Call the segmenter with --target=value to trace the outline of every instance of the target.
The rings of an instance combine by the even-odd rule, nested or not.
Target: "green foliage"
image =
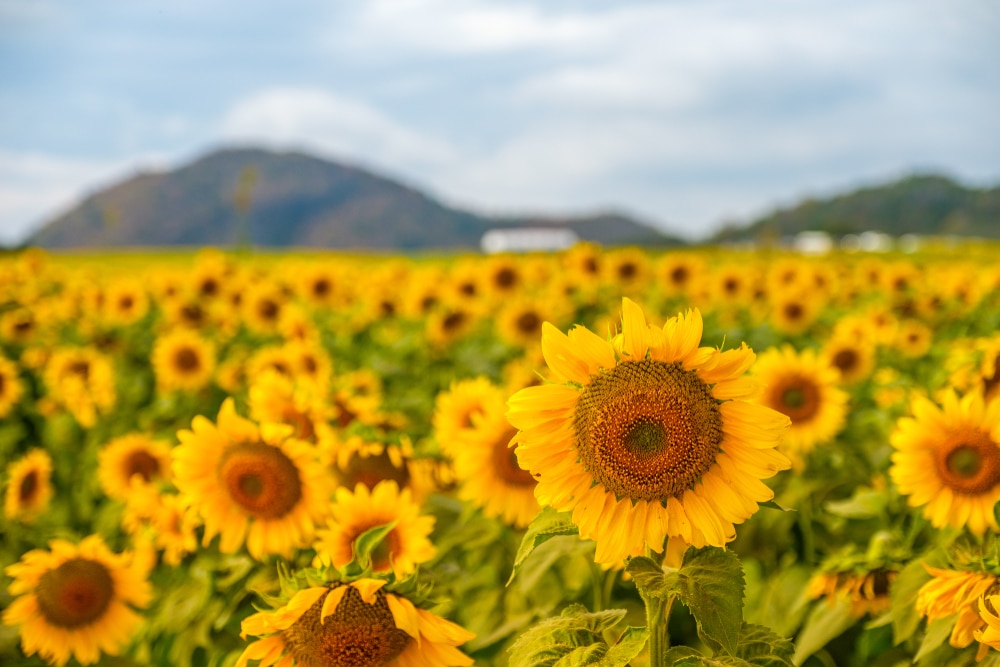
[[[577,527],[570,519],[568,514],[559,512],[551,508],[544,508],[535,518],[528,527],[517,553],[511,574],[507,584],[509,586],[527,559],[537,547],[553,537],[567,535],[575,535],[579,532]]]
[[[647,631],[643,628],[629,627],[612,643],[606,643],[605,638],[625,617],[627,611],[619,609],[590,613],[581,605],[569,605],[559,616],[541,621],[518,638],[511,648],[509,663],[510,667],[624,667],[641,652],[647,638]]]

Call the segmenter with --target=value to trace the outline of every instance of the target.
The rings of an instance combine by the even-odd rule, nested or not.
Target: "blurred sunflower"
[[[172,566],[178,566],[185,555],[196,552],[198,547],[196,530],[201,524],[195,511],[182,496],[172,493],[162,493],[152,487],[138,487],[129,495],[123,516],[122,523],[126,530],[133,535],[142,534],[145,529],[152,538],[152,546],[163,553],[164,562]]]
[[[0,355],[0,418],[5,417],[17,404],[23,393],[23,387],[20,379],[17,365],[13,362]]]
[[[377,483],[371,490],[364,484],[358,484],[353,491],[343,487],[337,489],[335,501],[331,507],[331,515],[326,526],[317,530],[317,538],[313,547],[317,553],[313,565],[317,567],[333,565],[339,569],[354,560],[354,543],[363,533],[375,527],[394,524],[392,529],[371,555],[371,568],[374,573],[394,572],[397,578],[403,579],[414,572],[418,564],[425,562],[435,555],[436,549],[429,539],[435,523],[434,517],[420,514],[420,507],[413,499],[409,489],[400,490],[395,481],[388,480]]]
[[[917,594],[915,605],[917,612],[931,622],[944,618],[955,616],[955,621],[949,637],[949,644],[956,648],[964,648],[970,645],[977,639],[976,634],[984,629],[988,624],[980,615],[979,602],[983,597],[996,589],[997,580],[995,576],[981,572],[940,569],[924,565],[924,567],[933,578],[921,586]],[[984,643],[980,648],[977,660],[984,656],[988,648]]]
[[[922,396],[914,397],[911,406],[912,417],[900,417],[890,438],[894,451],[891,457],[890,476],[911,507],[923,507],[923,514],[936,527],[966,527],[976,535],[983,535],[987,530],[1000,531],[993,511],[1000,495],[1000,399],[985,403],[981,394],[971,393],[960,399],[954,391],[949,390],[943,393],[941,408]]]
[[[534,495],[536,480],[528,471],[519,467],[512,441],[517,434],[506,418],[505,390],[491,386],[489,394],[485,396],[479,410],[471,420],[471,427],[456,432],[447,449],[453,460],[455,476],[459,483],[459,497],[482,509],[487,517],[499,517],[504,522],[519,528],[526,527],[541,509]]]
[[[111,283],[106,292],[104,307],[105,316],[112,324],[129,325],[142,319],[149,310],[149,297],[142,283],[137,280],[120,279]]]
[[[757,398],[757,402],[790,417],[791,425],[782,441],[782,451],[790,457],[797,467],[804,466],[804,457],[818,444],[832,439],[843,427],[846,420],[848,395],[837,386],[839,381],[838,371],[826,364],[812,349],[798,352],[788,344],[780,348],[773,348],[762,353],[754,370],[754,375],[761,382],[762,388]]]
[[[476,423],[484,415],[486,403],[494,398],[497,390],[489,379],[485,377],[454,381],[448,390],[437,394],[432,420],[434,436],[442,450],[451,457],[457,450],[458,444],[466,433],[475,427]]]
[[[412,444],[406,439],[399,445],[367,441],[359,436],[350,436],[323,450],[324,460],[332,470],[339,486],[349,488],[362,484],[372,489],[382,480],[393,480],[400,489],[410,489],[416,502],[422,502],[428,493],[435,490],[440,463],[429,459],[415,459]]]
[[[486,295],[487,288],[484,282],[483,272],[478,261],[470,260],[457,262],[449,272],[445,286],[446,292],[451,297],[445,300],[461,304],[474,304],[480,302]]]
[[[822,573],[814,576],[810,581],[807,590],[807,596],[813,599],[824,598],[832,604],[839,599],[845,599],[850,602],[852,615],[857,618],[866,615],[876,616],[888,610],[891,606],[889,590],[898,573],[894,571],[880,568],[872,571],[860,573],[851,571]]]
[[[472,665],[473,661],[456,648],[476,636],[460,627],[416,606],[404,596],[382,590],[386,581],[372,579],[359,579],[350,583],[306,588],[299,591],[281,608],[252,615],[242,622],[242,636],[252,635],[264,638],[251,643],[239,657],[235,667],[245,667],[250,660],[258,660],[258,667],[277,665],[281,667],[332,665],[350,665],[354,667],[454,667]]]
[[[483,278],[483,284],[488,295],[495,303],[505,299],[522,290],[525,283],[525,277],[522,265],[518,262],[516,257],[507,255],[498,255],[485,260],[479,269]]]
[[[180,328],[160,336],[154,344],[151,356],[151,363],[156,377],[157,387],[163,392],[182,391],[196,391],[208,385],[212,378],[216,364],[215,349],[213,343],[191,330]]]
[[[101,448],[98,454],[98,478],[102,488],[109,497],[122,501],[127,501],[136,486],[156,485],[160,482],[169,480],[171,461],[171,444],[165,441],[157,440],[144,433],[133,433],[113,439]]]
[[[800,289],[795,289],[793,284],[793,288],[776,289],[769,292],[770,316],[769,321],[776,330],[788,334],[797,334],[805,332],[815,321],[824,306],[823,300],[817,297],[815,291],[807,292]]]
[[[95,424],[98,414],[110,411],[117,399],[114,368],[109,358],[91,347],[77,347],[75,348],[61,348],[54,350],[47,363],[44,373],[45,383],[53,399],[67,408],[81,425],[88,428]]]
[[[319,392],[325,392],[329,385],[333,369],[333,365],[329,355],[317,341],[309,340],[293,340],[286,343],[283,347],[283,352],[291,367],[293,376],[301,383],[307,383],[313,387]]]
[[[8,519],[30,523],[47,508],[53,494],[51,476],[53,467],[51,458],[45,449],[34,449],[7,466],[7,483],[4,504],[4,515]]]
[[[774,493],[760,481],[789,466],[787,458],[775,450],[789,419],[766,407],[745,401],[755,390],[754,382],[742,376],[754,361],[754,353],[747,346],[725,352],[699,347],[703,323],[697,310],[669,319],[662,328],[647,325],[640,307],[623,298],[622,333],[611,344],[581,326],[571,330],[568,336],[547,324],[543,328],[542,349],[551,371],[566,383],[524,388],[509,399],[509,422],[519,430],[517,455],[520,466],[531,471],[538,481],[535,494],[541,504],[571,512],[583,538],[597,540],[596,562],[611,565],[628,556],[642,554],[645,546],[660,552],[668,536],[679,536],[695,546],[723,545],[735,538],[734,524],[743,521]]]
[[[298,274],[297,290],[302,299],[311,306],[315,308],[328,308],[337,304],[340,278],[332,268],[325,264],[313,264],[304,266]]]
[[[875,360],[875,351],[872,343],[865,337],[840,335],[831,337],[823,346],[820,356],[828,365],[836,369],[839,374],[841,383],[846,384],[854,384],[868,377],[874,368]]]
[[[240,305],[244,322],[251,331],[260,334],[272,334],[277,332],[286,301],[286,297],[276,285],[268,281],[251,284],[246,291]]]
[[[907,357],[914,358],[924,357],[930,349],[933,342],[933,331],[926,325],[916,320],[905,320],[900,323],[893,345]]]
[[[277,328],[280,336],[290,343],[317,343],[321,337],[320,331],[311,315],[297,304],[287,304],[283,309]]]
[[[670,252],[663,255],[656,263],[655,272],[658,277],[657,285],[665,294],[670,295],[686,294],[690,293],[697,282],[704,279],[705,267],[703,258],[694,253]]]
[[[118,656],[136,632],[143,619],[132,607],[146,607],[152,598],[152,590],[147,578],[148,572],[143,562],[128,553],[113,554],[98,535],[90,535],[76,545],[63,540],[51,540],[49,550],[36,549],[24,554],[19,562],[7,567],[4,572],[13,579],[7,590],[15,597],[3,614],[3,624],[19,627],[22,649],[27,656],[38,654],[50,664],[65,665],[73,656],[80,664],[93,664],[101,658],[101,653]]]
[[[233,554],[245,541],[248,552],[257,559],[273,553],[289,558],[294,548],[308,545],[312,538],[316,523],[323,520],[328,512],[327,501],[332,491],[332,480],[318,460],[315,448],[306,442],[290,438],[292,427],[279,424],[258,425],[236,415],[233,399],[227,399],[221,407],[216,425],[200,415],[192,421],[192,429],[178,432],[179,445],[173,451],[173,469],[175,485],[201,515],[205,526],[203,545],[207,546],[215,535],[221,535],[220,551]]]
[[[38,334],[39,326],[31,310],[24,308],[16,308],[0,314],[0,339],[14,344],[23,345],[31,343],[33,338]]]
[[[593,285],[599,282],[602,274],[603,257],[601,248],[595,244],[581,241],[565,251],[561,258],[562,265],[575,280],[579,284],[584,286]]]
[[[1000,650],[1000,595],[983,595],[978,601],[979,615],[985,626],[975,630],[974,637],[983,646],[987,646],[996,650]]]
[[[250,386],[248,394],[250,415],[252,419],[260,423],[266,422],[288,424],[294,428],[293,437],[310,442],[317,442],[334,437],[332,428],[327,421],[334,414],[322,395],[309,385],[296,384],[292,379],[273,371],[266,371],[255,378]]]
[[[478,310],[459,302],[445,304],[431,312],[426,319],[425,330],[425,336],[432,347],[442,349],[465,336],[475,328],[479,321]]]

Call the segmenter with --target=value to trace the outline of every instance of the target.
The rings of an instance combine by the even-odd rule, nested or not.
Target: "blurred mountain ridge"
[[[622,213],[603,212],[582,216],[489,216],[446,206],[418,190],[363,169],[296,152],[276,152],[253,148],[228,148],[212,152],[172,171],[139,173],[91,195],[76,206],[52,219],[29,239],[30,244],[48,248],[252,245],[262,247],[311,247],[337,249],[412,250],[478,248],[484,232],[495,228],[548,227],[572,229],[579,238],[608,246],[631,245],[677,245],[684,243]]]

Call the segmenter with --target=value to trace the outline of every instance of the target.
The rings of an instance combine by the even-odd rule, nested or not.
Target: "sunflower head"
[[[4,503],[4,514],[7,519],[19,520],[29,524],[46,509],[53,494],[51,476],[53,467],[51,457],[44,449],[34,449],[18,460],[11,463],[7,469],[7,484]]]
[[[523,389],[509,399],[508,420],[518,431],[517,459],[537,480],[535,495],[542,504],[570,512],[583,537],[597,539],[597,562],[613,563],[649,548],[662,552],[667,536],[677,536],[696,546],[723,545],[735,537],[734,523],[742,522],[774,494],[759,481],[789,466],[787,458],[773,450],[789,420],[781,414],[746,400],[756,388],[753,382],[742,377],[755,358],[747,346],[725,352],[699,347],[703,323],[697,310],[669,319],[662,327],[648,326],[640,307],[624,298],[622,332],[612,343],[579,326],[565,335],[547,323],[543,328],[542,350],[554,378],[561,382]]]

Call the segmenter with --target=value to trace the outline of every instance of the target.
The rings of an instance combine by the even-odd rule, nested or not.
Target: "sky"
[[[821,197],[919,172],[944,173],[972,187],[993,186],[1000,182],[1000,8],[996,0],[683,0],[664,2],[605,1],[369,0],[363,2],[220,0],[104,1],[0,0],[0,243],[16,242],[81,199],[140,170],[175,168],[221,146],[249,146],[301,150],[377,172],[423,190],[447,204],[485,213],[577,214],[614,209],[685,238],[700,239],[727,223],[741,223],[807,196]]]

